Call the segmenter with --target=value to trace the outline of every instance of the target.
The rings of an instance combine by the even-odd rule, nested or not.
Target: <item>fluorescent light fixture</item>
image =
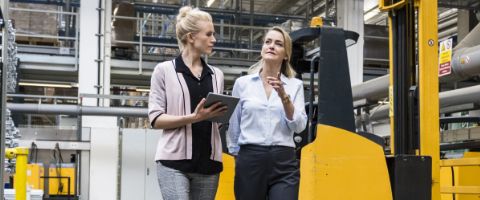
[[[207,5],[207,7],[209,7],[216,1],[214,0],[208,0]]]
[[[380,10],[377,8],[372,10],[371,10],[368,12],[364,14],[364,21],[366,22],[372,18],[380,14]]]
[[[150,89],[146,89],[139,88],[135,89],[137,92],[150,92]]]
[[[24,82],[20,82],[19,85],[22,86],[26,86],[43,87],[47,87],[64,88],[72,88],[72,85],[68,84],[59,84],[43,83],[34,83]]]

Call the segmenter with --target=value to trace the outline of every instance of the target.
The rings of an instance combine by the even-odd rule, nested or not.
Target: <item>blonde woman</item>
[[[300,132],[305,129],[307,120],[304,104],[303,82],[293,77],[295,73],[289,63],[292,50],[292,43],[288,33],[279,27],[273,27],[266,33],[261,52],[261,60],[250,68],[250,75],[241,77],[236,80],[233,89],[232,95],[241,99],[231,119],[227,137],[229,152],[236,156],[234,191],[237,200],[261,200],[265,199],[280,200],[286,199],[291,200],[298,199],[299,170],[294,149],[295,145],[293,139],[294,132]]]
[[[191,199],[214,200],[218,185],[219,173],[224,169],[221,162],[222,148],[219,132],[219,124],[205,120],[224,114],[226,107],[216,104],[204,109],[205,97],[209,92],[222,93],[224,88],[223,79],[223,74],[218,68],[210,66],[201,58],[201,54],[211,54],[213,45],[216,41],[214,35],[214,29],[211,15],[196,8],[186,7],[180,8],[177,18],[176,33],[179,47],[181,52],[179,56],[172,60],[163,62],[156,66],[151,78],[151,92],[149,98],[149,119],[153,128],[164,130],[159,139],[155,158],[157,165],[157,174],[160,187],[164,200],[187,200]]]

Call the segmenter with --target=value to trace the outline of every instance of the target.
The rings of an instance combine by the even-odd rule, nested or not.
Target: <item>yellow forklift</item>
[[[480,187],[475,182],[480,180],[480,159],[478,154],[466,154],[465,158],[445,160],[440,160],[439,99],[438,66],[437,0],[380,0],[379,7],[382,11],[388,12],[389,30],[390,83],[389,92],[391,136],[390,141],[390,151],[385,151],[385,140],[373,134],[356,132],[347,54],[346,49],[351,41],[356,41],[358,34],[338,28],[315,25],[290,33],[293,43],[292,63],[298,73],[310,73],[312,82],[314,73],[318,74],[318,94],[317,104],[313,102],[313,82],[310,83],[308,107],[309,125],[299,146],[301,150],[300,161],[300,169],[301,173],[299,199],[304,200],[438,200],[480,200]],[[231,157],[225,154],[224,159],[224,171],[221,175],[217,199],[233,199],[233,184],[234,162]],[[313,42],[319,47],[318,53],[309,57],[304,54],[303,47]],[[458,185],[461,179],[468,179],[473,185],[466,186]],[[442,189],[440,183],[440,170],[442,166]],[[460,169],[466,166],[475,169]]]
[[[349,200],[390,200],[451,200],[480,199],[480,188],[478,182],[480,178],[480,159],[478,154],[471,153],[460,159],[440,160],[440,150],[439,109],[437,0],[408,0],[394,1],[380,0],[379,5],[380,10],[388,12],[390,57],[390,83],[389,92],[391,137],[390,138],[390,152],[385,156],[383,139],[372,134],[356,133],[355,129],[351,90],[344,37],[346,31],[326,27],[318,28],[318,38],[320,45],[318,68],[318,104],[316,114],[315,140],[302,149],[300,162],[301,170],[300,199]],[[472,185],[454,185],[462,178]],[[440,182],[440,170],[442,168],[442,188]],[[460,170],[464,167],[473,168]]]

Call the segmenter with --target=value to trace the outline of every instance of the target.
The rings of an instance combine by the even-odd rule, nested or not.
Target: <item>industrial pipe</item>
[[[480,74],[480,23],[453,49],[452,64],[452,74],[440,77],[439,81],[443,83],[448,82],[462,80]],[[381,77],[352,86],[353,101],[365,99],[377,100],[388,96],[388,86],[389,74]]]
[[[112,107],[76,106],[78,105],[58,105],[36,104],[26,104],[8,103],[6,107],[13,112],[20,113],[43,114],[56,114],[79,115],[113,116],[147,117],[147,108],[134,108]],[[470,103],[475,102],[480,102],[480,85],[454,90],[439,93],[440,107],[445,107]],[[372,109],[370,119],[375,121],[388,118],[389,105],[383,105]]]
[[[8,103],[7,108],[14,112],[19,113],[42,114],[53,114],[57,115],[60,114],[71,115],[75,115],[108,116],[118,116],[141,117],[147,117],[148,112],[147,108],[136,108],[114,107],[101,107],[89,106],[67,105],[38,104],[28,104]]]
[[[364,82],[363,83],[352,86],[352,95],[353,101],[355,101],[363,99],[373,99],[377,100],[381,98],[385,98],[387,96],[388,92],[389,79],[389,75],[386,75],[381,77]]]
[[[469,34],[466,35],[464,39],[463,39],[454,47],[453,51],[455,51],[458,49],[466,48],[480,45],[480,23],[479,23],[471,30]]]
[[[454,81],[463,80],[470,77],[475,76],[480,74],[480,45],[472,47],[459,49],[455,51],[452,57],[452,74],[440,77],[440,82],[449,82]],[[364,99],[377,100],[388,96],[389,74],[384,76],[380,77],[352,86],[352,93],[353,101]]]
[[[475,86],[454,90],[439,93],[440,108],[471,103],[480,102],[480,85]],[[387,119],[389,110],[389,105],[382,105],[372,109],[370,113],[371,113],[370,120],[375,121],[381,120],[383,119]]]
[[[440,82],[449,82],[457,80],[463,80],[476,75],[480,74],[480,45],[472,47],[457,49],[452,57],[452,74],[441,77]]]

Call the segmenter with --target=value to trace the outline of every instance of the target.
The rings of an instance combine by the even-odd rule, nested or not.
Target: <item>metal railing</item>
[[[76,21],[74,29],[75,33],[75,37],[66,36],[52,35],[33,33],[18,33],[16,34],[17,38],[20,37],[36,38],[51,39],[70,41],[73,41],[74,45],[73,45],[75,61],[75,69],[73,70],[77,71],[78,69],[78,61],[79,57],[78,53],[79,43],[79,13],[75,12],[69,12],[57,10],[48,10],[32,9],[20,8],[10,7],[9,10],[12,11],[16,11],[28,13],[44,13],[55,14],[62,17],[66,15],[73,16],[73,17]],[[59,48],[59,54],[63,54],[61,52],[61,48]],[[56,22],[58,26],[58,24],[60,22]]]
[[[156,47],[163,47],[177,49],[178,47],[175,39],[175,43],[161,42],[149,42],[144,41],[145,35],[145,30],[148,24],[153,29],[157,27],[161,27],[157,30],[150,30],[150,35],[158,35],[158,38],[166,38],[173,39],[175,38],[174,33],[168,33],[169,27],[174,25],[171,19],[157,18],[150,14],[142,18],[139,14],[135,17],[127,16],[116,16],[112,15],[112,21],[118,19],[136,21],[136,30],[134,35],[138,36],[138,41],[133,40],[129,41],[125,40],[116,40],[112,38],[112,44],[129,44],[138,46],[138,73],[142,74],[143,70],[144,50],[143,50],[145,46]],[[236,39],[240,32],[248,29],[249,37],[247,40],[242,40],[243,44],[246,44],[248,48],[240,48],[222,47],[214,46],[214,50],[226,51],[242,53],[247,53],[250,59],[252,53],[260,53],[260,49],[255,49],[252,44],[254,44],[253,40],[260,38],[264,34],[258,34],[254,37],[254,33],[265,33],[268,27],[241,25],[237,25],[221,23],[214,23],[214,27],[218,27],[220,34],[216,42],[225,42],[233,44],[239,43]],[[225,39],[224,29],[229,29],[230,39]],[[156,27],[155,24],[162,24]]]
[[[443,167],[448,167],[452,168],[452,183],[456,182],[455,181],[454,171],[453,168],[456,167],[460,168],[465,167],[480,167],[480,157],[466,157],[468,158],[451,159],[441,160],[440,162],[440,166]],[[441,189],[441,193],[444,194],[465,194],[476,195],[480,194],[480,185],[474,185],[476,186],[470,185],[467,186],[463,185],[456,185],[452,184],[452,186],[442,186]],[[478,174],[471,174],[471,176],[477,176],[478,178]],[[469,171],[470,173],[473,171]]]

